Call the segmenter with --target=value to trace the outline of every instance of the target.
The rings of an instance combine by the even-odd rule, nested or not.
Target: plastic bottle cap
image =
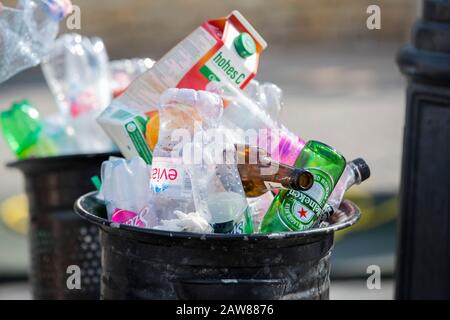
[[[246,58],[252,56],[256,51],[256,45],[253,39],[248,33],[244,32],[242,32],[235,38],[234,43],[235,48],[237,52],[242,58]]]
[[[44,8],[47,13],[53,20],[57,21],[61,21],[73,11],[73,7],[71,1],[69,0],[48,0],[43,2]]]
[[[352,161],[352,162],[356,167],[361,177],[361,182],[367,180],[370,176],[371,174],[370,169],[366,161],[361,158],[358,158]]]

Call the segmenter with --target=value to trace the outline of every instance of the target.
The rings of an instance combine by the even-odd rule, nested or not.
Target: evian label
[[[186,173],[184,169],[182,159],[159,157],[154,157],[152,162],[151,183],[151,187],[153,191],[157,193],[166,191],[166,190],[175,188],[180,189],[184,189],[185,181],[185,177]]]
[[[148,207],[144,207],[139,213],[131,212],[133,211],[124,210],[116,208],[112,215],[112,222],[120,223],[121,224],[139,227],[144,228],[149,226],[149,217],[150,211]]]
[[[293,231],[300,231],[310,228],[322,211],[322,209],[330,195],[331,192],[334,185],[331,177],[326,173],[316,168],[307,168],[314,176],[315,181],[311,189],[307,191],[303,191],[289,190],[286,194],[282,202],[281,209],[278,213],[280,219],[286,227]]]

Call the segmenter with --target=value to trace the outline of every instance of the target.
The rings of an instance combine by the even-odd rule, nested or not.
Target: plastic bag
[[[101,192],[104,198],[107,209],[109,219],[114,222],[146,228],[150,228],[156,226],[158,222],[154,213],[152,206],[150,187],[150,168],[139,156],[130,160],[120,159],[110,160],[103,163],[101,169],[102,185]]]

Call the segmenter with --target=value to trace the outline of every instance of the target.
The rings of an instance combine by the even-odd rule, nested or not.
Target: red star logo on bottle
[[[298,211],[298,212],[300,216],[300,218],[306,218],[307,214],[307,211],[302,207],[300,211]]]

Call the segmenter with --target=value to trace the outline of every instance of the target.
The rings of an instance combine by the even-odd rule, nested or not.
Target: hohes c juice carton
[[[228,17],[206,21],[160,59],[151,69],[135,80],[124,94],[116,100],[129,107],[145,112],[151,111],[157,104],[160,94],[169,88],[189,88],[199,90],[205,90],[208,83],[212,81],[227,82],[238,88],[243,89],[257,73],[260,54],[267,46],[265,41],[238,11],[233,11]]]
[[[148,71],[135,80],[123,94],[114,100],[110,106],[101,114],[97,120],[104,130],[116,143],[125,157],[141,156],[149,163],[151,159],[151,151],[144,143],[146,133],[135,129],[141,127],[129,122],[136,117],[142,119],[146,118],[144,114],[156,110],[160,95],[168,88],[189,88],[199,90],[205,90],[208,84],[212,81],[234,86],[239,89],[245,88],[257,72],[260,54],[267,46],[265,41],[238,11],[233,11],[228,17],[206,21],[167,53]],[[142,150],[145,145],[147,150]]]

